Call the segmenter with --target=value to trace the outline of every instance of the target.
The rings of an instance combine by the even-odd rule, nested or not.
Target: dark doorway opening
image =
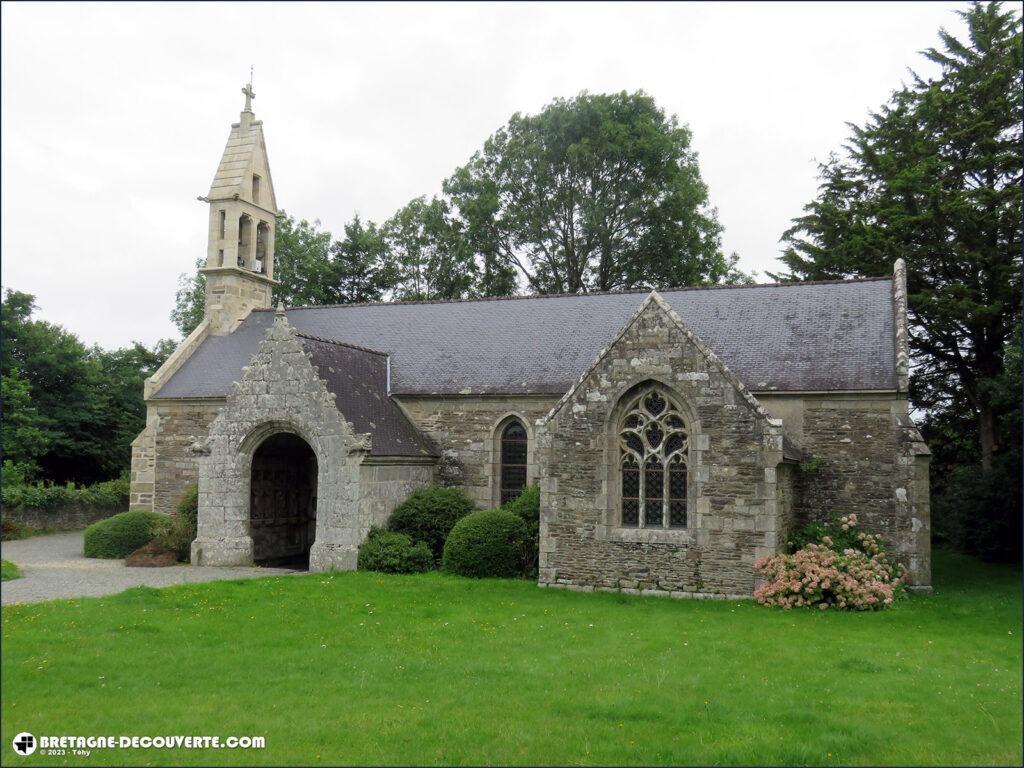
[[[280,433],[267,438],[254,453],[251,472],[250,523],[254,560],[258,565],[279,566],[308,569],[310,548],[315,540],[318,465],[315,454],[304,440],[290,433]]]

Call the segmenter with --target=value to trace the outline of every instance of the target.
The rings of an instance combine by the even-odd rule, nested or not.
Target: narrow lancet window
[[[524,425],[516,419],[508,423],[502,431],[500,445],[501,455],[500,478],[500,503],[504,504],[519,496],[526,486],[527,476],[528,438]]]

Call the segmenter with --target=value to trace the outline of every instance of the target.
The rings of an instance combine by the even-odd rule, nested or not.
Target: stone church
[[[248,87],[245,107],[231,131],[210,189],[204,320],[146,383],[147,425],[133,443],[131,507],[170,513],[187,486],[199,482],[199,521],[191,558],[194,564],[294,563],[315,570],[355,568],[358,544],[413,490],[434,483],[462,486],[481,509],[502,504],[534,482],[541,488],[540,585],[704,597],[750,595],[755,585],[754,561],[782,550],[792,529],[805,521],[856,512],[867,530],[881,534],[918,588],[930,585],[928,450],[908,414],[908,347],[905,267],[898,261],[891,276],[847,281],[454,301],[273,308],[276,202],[261,122],[255,119]]]

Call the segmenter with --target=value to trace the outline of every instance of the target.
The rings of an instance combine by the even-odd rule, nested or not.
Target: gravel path
[[[175,584],[261,577],[296,573],[290,569],[253,567],[221,568],[183,565],[159,568],[126,568],[123,561],[83,558],[83,531],[38,536],[22,540],[1,542],[0,549],[3,558],[17,564],[23,575],[19,579],[3,582],[0,588],[0,604],[26,603],[65,598],[103,596],[117,593],[136,586],[164,587]]]

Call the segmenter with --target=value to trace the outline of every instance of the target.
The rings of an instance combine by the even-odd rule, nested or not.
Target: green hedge
[[[116,515],[93,524],[86,528],[84,535],[84,555],[88,557],[110,559],[124,558],[132,552],[166,531],[169,521],[166,515],[145,511],[131,511]]]
[[[524,575],[530,536],[528,527],[519,516],[505,509],[493,509],[474,512],[461,519],[453,528],[443,548],[443,569],[447,572],[470,577],[515,577]]]
[[[388,530],[406,535],[414,542],[425,542],[436,560],[440,560],[446,539],[455,524],[474,509],[474,504],[462,489],[438,486],[432,486],[415,491],[393,511],[388,524]]]
[[[368,538],[360,547],[358,552],[357,565],[359,570],[392,573],[419,573],[432,569],[434,560],[429,548],[424,542],[413,543],[409,536],[396,532],[372,529]]]
[[[25,508],[30,509],[53,509],[74,505],[85,507],[114,509],[128,506],[130,480],[126,475],[117,479],[86,486],[77,486],[72,483],[65,485],[49,485],[41,483],[29,484],[10,484],[5,482],[2,489],[2,502],[5,509]]]

